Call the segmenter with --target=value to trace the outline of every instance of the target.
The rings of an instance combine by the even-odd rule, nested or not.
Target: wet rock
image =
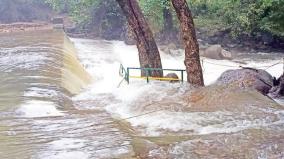
[[[149,141],[142,138],[134,138],[131,143],[133,147],[135,153],[137,157],[139,156],[141,158],[147,158],[149,156],[149,152],[153,150],[158,148],[159,146],[154,143]]]
[[[235,86],[242,88],[251,88],[255,89],[261,93],[265,95],[268,94],[273,85],[273,77],[267,72],[265,70],[248,68],[243,68],[245,69],[229,70],[227,71],[222,74],[218,79],[216,83],[219,84],[227,84]]]
[[[277,98],[283,96],[284,96],[284,74],[280,76],[276,81],[275,77],[273,83],[274,86],[270,89],[269,94],[270,97]]]
[[[200,55],[205,57],[219,60],[226,59],[227,59],[231,60],[232,58],[232,53],[228,51],[223,49],[221,45],[212,45],[205,49],[200,49]]]
[[[223,59],[227,59],[231,60],[232,58],[232,53],[226,50],[222,49],[221,56]]]
[[[179,82],[179,78],[177,74],[175,73],[170,73],[166,75],[165,78],[169,78],[176,79],[178,80],[170,80],[170,83],[174,83]]]
[[[177,45],[173,43],[171,43],[167,45],[162,45],[160,46],[160,50],[164,52],[165,54],[174,55],[180,55],[184,53],[184,50],[178,49]]]
[[[233,85],[218,85],[214,84],[206,87],[194,90],[187,95],[184,99],[191,106],[183,109],[192,112],[209,112],[224,111],[224,110],[237,113],[244,112],[249,113],[247,114],[252,114],[256,117],[257,116],[260,118],[264,117],[268,115],[268,113],[264,112],[258,110],[246,109],[247,105],[253,105],[256,109],[269,108],[267,107],[278,109],[284,109],[268,97],[264,95],[253,89],[242,89]],[[270,117],[275,119],[278,117],[273,115]]]

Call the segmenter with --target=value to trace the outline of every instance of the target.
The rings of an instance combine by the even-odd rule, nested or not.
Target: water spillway
[[[34,31],[14,33],[8,33],[0,34],[0,132],[0,158],[11,159],[19,158],[26,159],[36,158],[37,159],[94,158],[109,158],[114,156],[123,158],[134,154],[130,145],[131,139],[128,134],[119,130],[119,126],[108,112],[102,109],[90,110],[78,109],[85,107],[89,107],[96,104],[97,101],[77,100],[73,100],[73,95],[78,95],[92,83],[94,79],[85,69],[79,61],[77,51],[73,43],[62,31],[50,30]]]
[[[31,98],[35,92],[40,93],[36,91],[41,89],[41,96],[35,96],[35,98],[44,98],[47,100],[54,100],[53,96],[57,93],[61,94],[66,97],[72,94],[79,93],[87,84],[91,82],[91,78],[81,65],[76,57],[75,49],[71,41],[67,38],[63,32],[50,30],[48,31],[41,31],[18,33],[3,34],[0,39],[1,55],[1,64],[0,64],[2,79],[1,85],[8,88],[1,89],[5,94],[9,94],[9,92],[19,94],[14,96],[16,98],[21,98],[22,102],[27,97]],[[59,102],[60,100],[55,101]]]
[[[77,122],[78,118],[73,120],[71,116],[69,120],[65,116],[67,111],[74,109],[74,104],[71,98],[73,95],[77,94],[91,82],[91,77],[85,70],[78,60],[73,43],[67,38],[64,32],[53,30],[46,30],[44,31],[36,31],[16,33],[6,33],[0,35],[0,115],[0,138],[1,142],[0,149],[0,158],[42,158],[46,156],[37,156],[44,153],[37,154],[36,151],[40,151],[37,147],[45,147],[44,143],[48,143],[59,138],[60,135],[65,133],[66,126]],[[61,128],[56,132],[49,130],[48,126],[56,128],[57,126]],[[68,141],[73,141],[66,135]],[[51,157],[51,154],[46,157]]]

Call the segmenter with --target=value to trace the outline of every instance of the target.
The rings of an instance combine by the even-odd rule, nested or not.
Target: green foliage
[[[188,0],[189,5],[197,22],[199,27],[203,25],[208,28],[208,26],[216,30],[220,27],[219,29],[230,28],[233,36],[246,35],[251,36],[255,36],[259,33],[264,32],[279,36],[284,36],[284,0]],[[69,13],[78,24],[91,24],[92,20],[99,20],[92,18],[100,13],[102,8],[106,8],[106,12],[103,19],[102,25],[107,26],[113,25],[110,19],[116,18],[120,18],[124,17],[119,13],[119,9],[115,6],[116,0],[46,0],[46,2],[52,5],[57,11]],[[150,25],[155,33],[162,31],[164,23],[163,10],[164,8],[171,9],[174,15],[174,11],[169,0],[139,0],[140,6]],[[176,26],[176,28],[178,23],[176,19],[173,15]],[[216,26],[212,25],[216,24]]]
[[[46,3],[50,5],[53,9],[60,13],[67,13],[72,17],[75,22],[82,26],[84,26],[91,22],[92,17],[91,12],[92,14],[92,9],[93,7],[98,5],[102,0],[45,0]]]
[[[230,27],[232,31],[233,36],[243,35],[254,36],[259,33],[263,32],[267,32],[279,36],[284,36],[284,11],[284,0],[213,0],[190,0],[189,3],[194,15],[201,18],[205,17],[213,19],[221,19],[223,23]]]
[[[276,0],[272,2],[267,10],[267,15],[261,19],[261,23],[263,24],[261,27],[261,29],[266,30],[273,33],[274,34],[279,35],[284,37],[284,1],[282,0]]]
[[[218,18],[213,18],[203,15],[205,16],[199,16],[195,18],[194,17],[194,22],[196,27],[199,28],[203,29],[203,33],[206,33],[206,35],[212,36],[218,32],[224,30],[226,30],[229,26],[223,22],[222,23],[222,19]]]
[[[139,3],[141,8],[143,12],[143,13],[149,22],[150,25],[154,33],[161,31],[163,27],[163,21],[164,23],[163,14],[163,8],[168,6],[166,2],[167,1],[159,0],[140,0]]]
[[[170,0],[139,0],[139,4],[142,10],[144,15],[149,23],[154,33],[158,33],[162,31],[163,31],[164,27],[165,20],[163,14],[163,10],[165,9],[169,9],[173,15],[175,15],[175,12],[171,4]],[[173,16],[173,20],[175,24],[178,24],[177,16]],[[174,26],[177,27],[178,27],[178,25]]]
[[[62,1],[56,0],[46,0],[46,3],[49,4],[50,4],[50,5],[53,9],[57,11],[61,11],[65,9],[65,7],[67,4],[67,0],[60,0]]]

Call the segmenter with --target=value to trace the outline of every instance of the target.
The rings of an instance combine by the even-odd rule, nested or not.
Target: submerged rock
[[[265,70],[248,68],[242,68],[244,69],[230,70],[229,70],[225,72],[218,78],[216,83],[219,84],[227,84],[235,86],[242,88],[251,88],[255,89],[261,93],[265,95],[268,94],[273,85],[273,77],[267,72]]]
[[[191,92],[185,99],[190,106],[187,110],[195,112],[211,112],[220,111],[241,112],[250,114],[254,114],[255,117],[261,115],[263,118],[269,114],[264,113],[262,109],[270,108],[277,109],[282,109],[280,105],[279,105],[274,101],[268,97],[263,95],[257,91],[252,89],[242,89],[238,87],[231,85],[213,85],[203,88],[197,89]],[[252,107],[249,110],[248,107]],[[254,107],[256,109],[251,109]]]

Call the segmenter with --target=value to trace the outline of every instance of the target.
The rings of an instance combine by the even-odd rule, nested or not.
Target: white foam
[[[141,108],[137,107],[133,108],[133,105],[140,99],[146,97],[143,95],[151,93],[153,97],[145,100],[158,100],[170,95],[165,93],[169,87],[177,90],[181,87],[185,87],[179,84],[171,85],[164,82],[155,82],[151,81],[147,85],[145,80],[139,80],[131,79],[130,85],[123,84],[119,89],[117,86],[121,79],[118,75],[119,64],[121,63],[126,67],[139,67],[139,63],[138,52],[136,46],[130,46],[126,45],[122,42],[112,41],[114,42],[107,42],[87,40],[81,40],[73,39],[79,51],[79,58],[87,68],[88,72],[96,79],[93,85],[88,88],[87,91],[74,98],[74,100],[80,100],[84,99],[91,100],[100,100],[95,97],[102,93],[109,93],[117,100],[113,101],[111,99],[105,107],[112,114],[121,118],[126,118],[138,115],[142,113]],[[219,133],[223,133],[239,131],[251,127],[258,127],[266,124],[264,120],[240,120],[236,120],[229,114],[229,120],[227,112],[221,112],[207,113],[203,112],[195,113],[163,111],[127,120],[134,126],[141,127],[145,127],[145,134],[154,135],[159,135],[160,130],[169,130],[174,132],[185,131],[191,131],[197,134]],[[215,60],[206,58],[202,58],[202,62],[205,84],[208,85],[214,83],[216,80],[224,71],[232,69],[238,69],[240,64],[234,61],[222,60]],[[184,69],[184,54],[172,56],[161,52],[161,56],[163,68]],[[269,66],[275,64],[277,60],[254,61],[249,59],[241,66],[250,67],[261,67],[265,69]],[[282,73],[282,65],[278,64],[266,70],[274,76],[279,77]],[[203,125],[208,121],[220,124],[211,124]],[[139,75],[139,72],[135,71],[130,73],[134,75]]]
[[[60,116],[64,115],[64,113],[56,109],[56,105],[52,102],[42,101],[34,100],[30,100],[32,101],[28,101],[21,105],[19,109],[15,110],[17,111],[15,112],[21,116],[30,118],[39,117],[45,117],[56,116]]]
[[[0,63],[3,68],[5,68],[5,72],[10,72],[14,69],[23,69],[34,70],[38,69],[38,67],[43,65],[44,63],[45,65],[45,61],[49,60],[51,61],[52,59],[46,56],[45,57],[45,53],[37,54],[32,54],[31,51],[32,51],[40,48],[32,47],[16,47],[14,48],[4,49],[5,55],[0,57]]]
[[[81,150],[82,149],[86,146],[85,143],[87,141],[83,140],[74,138],[61,138],[61,139],[53,141],[48,144],[48,148],[49,149],[45,150],[49,152],[44,152],[41,154],[39,154],[39,158],[48,159],[88,159],[90,155],[86,152]]]
[[[53,149],[59,150],[70,149],[77,149],[81,148],[85,146],[84,142],[86,141],[78,139],[66,138],[62,138],[62,139],[51,142],[50,145],[52,148]]]
[[[49,152],[45,154],[41,155],[41,157],[39,158],[46,159],[87,159],[89,158],[89,154],[85,153],[86,152],[76,151],[70,151],[72,152],[66,151],[59,151],[61,152],[57,152],[53,153]]]
[[[96,79],[94,83],[89,90],[89,93],[95,94],[98,93],[111,93],[115,90],[122,78],[118,76],[118,72],[120,64],[122,64],[126,67],[139,67],[139,61],[137,48],[133,45],[129,46],[124,44],[124,42],[118,41],[109,42],[77,39],[73,39],[78,50],[79,54],[78,53],[79,58],[90,74]],[[204,76],[204,81],[206,85],[213,84],[224,71],[232,69],[236,69],[240,68],[240,64],[232,61],[224,60],[215,60],[201,57]],[[161,56],[163,67],[164,68],[181,69],[185,69],[184,62],[184,54],[173,56],[166,54],[161,51]],[[255,67],[268,66],[280,61],[274,60],[268,60],[263,62],[245,61],[247,64],[241,66],[248,67]],[[274,76],[279,77],[283,71],[281,63],[266,70]],[[130,74],[135,76],[136,75],[140,75],[140,72],[138,71],[131,70]],[[132,81],[140,81],[145,83],[145,80],[139,80],[129,79]],[[165,75],[170,72],[165,71]],[[180,72],[176,72],[179,76],[180,76]],[[184,78],[186,79],[186,74]]]
[[[55,90],[42,88],[36,87],[31,87],[29,88],[24,92],[24,96],[27,97],[50,97],[50,98],[58,96],[58,92]]]
[[[273,122],[266,119],[261,119],[249,120],[249,118],[244,116],[243,119],[235,119],[233,114],[229,112],[195,112],[191,113],[181,112],[177,112],[161,111],[159,112],[127,120],[135,127],[144,127],[143,135],[159,136],[161,134],[170,132],[177,133],[193,134],[200,135],[216,133],[228,133],[237,132],[249,128],[255,128],[259,127],[266,126],[273,123]]]

